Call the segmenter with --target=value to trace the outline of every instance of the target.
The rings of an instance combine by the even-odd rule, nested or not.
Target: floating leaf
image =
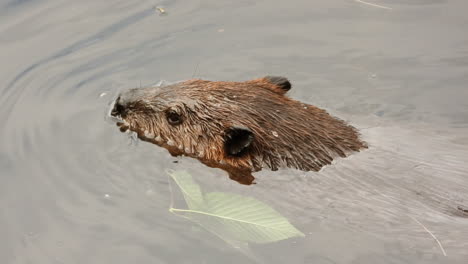
[[[189,173],[185,171],[168,171],[170,175],[179,187],[189,208],[194,209],[198,208],[199,206],[203,204],[203,196],[201,191],[199,185],[194,182],[193,179]]]
[[[172,173],[171,176],[182,191],[187,202],[188,209],[182,209],[170,208],[172,212],[183,213],[184,217],[198,224],[221,238],[232,245],[237,242],[268,243],[298,236],[305,236],[291,224],[288,220],[272,208],[264,203],[253,198],[230,193],[213,192],[202,195],[199,187],[191,178],[190,174],[185,173]]]

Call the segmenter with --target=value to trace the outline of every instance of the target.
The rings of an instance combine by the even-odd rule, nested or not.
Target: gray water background
[[[348,0],[284,1],[212,1],[113,1],[1,0],[0,9],[0,263],[256,263],[468,263],[468,217],[459,209],[468,207],[468,2],[461,0],[374,0],[376,4],[392,8],[386,9]],[[256,173],[258,185],[246,187],[229,180],[223,171],[206,167],[191,159],[180,159],[178,164],[165,150],[143,142],[136,143],[105,119],[109,103],[120,90],[165,80],[174,81],[196,78],[241,81],[260,77],[266,75],[288,76],[292,83],[291,97],[323,108],[358,127],[370,146],[368,150],[340,160],[318,173],[289,170]],[[166,168],[189,170],[204,190],[227,191],[256,198],[276,209],[305,234],[306,238],[296,238],[265,245],[251,245],[252,257],[168,211],[171,198]],[[163,6],[168,13],[162,16],[153,7]],[[445,251],[446,257],[436,241],[422,226],[433,233]]]

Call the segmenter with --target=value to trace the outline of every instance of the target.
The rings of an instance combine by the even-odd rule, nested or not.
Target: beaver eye
[[[177,112],[173,111],[169,111],[167,112],[166,113],[166,117],[168,121],[171,125],[177,125],[181,123],[182,123],[182,118]]]

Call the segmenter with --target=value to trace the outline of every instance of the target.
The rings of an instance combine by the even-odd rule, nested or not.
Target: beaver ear
[[[225,150],[228,155],[238,157],[244,154],[253,141],[254,137],[253,133],[250,129],[243,127],[231,127],[226,130],[225,135]]]
[[[265,80],[277,86],[283,90],[284,92],[285,93],[291,89],[291,84],[287,78],[278,76],[267,76],[263,78],[265,79]]]

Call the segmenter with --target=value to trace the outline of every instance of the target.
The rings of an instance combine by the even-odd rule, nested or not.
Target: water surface
[[[350,0],[275,1],[110,1],[2,0],[0,4],[0,166],[0,263],[7,263],[376,263],[465,263],[468,259],[468,217],[459,208],[468,208],[468,33],[467,2],[461,0],[399,1],[381,0],[373,2],[392,9],[385,9]],[[120,90],[165,80],[174,81],[196,78],[241,81],[266,75],[288,76],[292,83],[291,97],[323,108],[357,126],[370,146],[368,150],[340,160],[318,173],[289,170],[257,172],[258,185],[246,187],[229,180],[223,171],[206,167],[191,159],[174,160],[165,150],[143,142],[135,143],[105,119],[109,103]],[[246,254],[168,211],[170,200],[169,180],[164,170],[169,169],[188,169],[205,190],[226,191],[253,197],[268,204],[290,220],[306,236],[264,245],[250,245],[251,254]],[[154,6],[163,6],[168,13],[161,16]],[[446,255],[435,240],[427,230],[438,239]]]

